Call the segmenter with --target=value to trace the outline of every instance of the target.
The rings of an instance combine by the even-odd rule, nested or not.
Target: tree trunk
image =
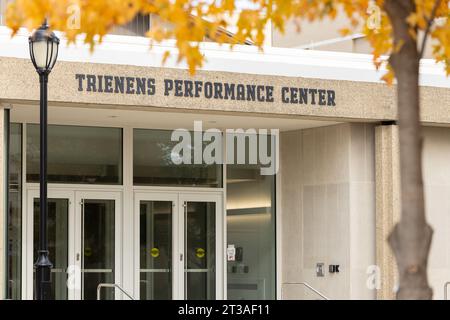
[[[392,54],[389,61],[394,70],[398,84],[397,90],[399,135],[401,190],[401,204],[402,210],[400,222],[394,228],[388,240],[396,259],[399,273],[399,289],[397,293],[397,299],[432,299],[432,289],[428,286],[427,271],[427,265],[433,230],[426,222],[422,173],[422,143],[420,117],[419,70],[420,57],[416,38],[411,35],[406,19],[416,9],[414,0],[385,0],[384,6],[393,27],[394,47],[400,44],[400,49]]]

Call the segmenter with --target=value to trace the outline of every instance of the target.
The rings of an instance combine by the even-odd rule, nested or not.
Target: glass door
[[[223,298],[223,269],[224,265],[223,242],[223,220],[221,195],[211,194],[191,194],[175,192],[161,193],[135,193],[135,230],[139,230],[134,241],[137,245],[135,263],[137,267],[136,285],[139,290],[139,298],[142,300],[183,299],[210,300]]]
[[[216,202],[185,201],[183,204],[184,210],[184,254],[185,258],[184,265],[184,294],[186,300],[214,300],[216,297]]]
[[[141,300],[167,300],[177,298],[177,284],[174,269],[178,268],[174,262],[178,258],[176,254],[176,237],[177,231],[175,222],[177,216],[176,212],[178,207],[177,195],[171,194],[162,194],[155,193],[151,194],[136,194],[135,211],[138,215],[136,230],[139,230],[138,235],[138,252],[134,253],[137,259],[135,262],[138,267],[138,276],[135,278],[138,280],[139,296]]]
[[[48,242],[49,258],[53,265],[51,272],[52,288],[51,295],[51,299],[58,300],[65,300],[73,298],[73,293],[67,285],[70,270],[69,266],[73,262],[71,258],[71,254],[74,242],[73,233],[69,231],[69,226],[73,220],[74,216],[73,199],[73,192],[68,192],[49,190],[48,195]],[[35,277],[34,264],[37,260],[37,256],[39,240],[39,229],[40,213],[39,190],[30,190],[28,193],[27,205],[29,209],[26,218],[26,228],[32,236],[27,238],[27,246],[24,248],[26,281],[25,296],[26,299],[34,299],[35,295]]]
[[[120,229],[120,194],[112,192],[76,192],[77,210],[77,216],[76,233],[77,237],[75,259],[80,271],[80,283],[77,287],[76,294],[76,299],[89,300],[97,300],[97,288],[102,284],[110,285],[115,284],[120,285],[120,254],[121,250],[120,235]],[[101,300],[113,300],[120,297],[120,293],[116,292],[113,288],[100,288]]]
[[[78,300],[82,299],[91,300],[97,299],[97,289],[99,284],[120,284],[120,273],[121,246],[120,237],[121,205],[119,192],[93,192],[56,190],[49,188],[48,195],[48,229],[49,253],[50,261],[54,264],[51,271],[52,281],[52,299],[59,300]],[[23,262],[26,280],[24,284],[25,299],[34,299],[34,270],[33,266],[37,256],[39,233],[39,191],[35,189],[28,190],[25,240],[24,253],[25,258]],[[119,299],[122,295],[109,288],[103,288],[101,292],[101,299]]]

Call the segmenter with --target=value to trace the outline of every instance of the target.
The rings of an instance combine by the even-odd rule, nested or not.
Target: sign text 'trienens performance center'
[[[274,91],[274,86],[216,82],[170,79],[163,79],[164,96],[169,96],[189,98],[202,98],[220,100],[227,100],[248,101],[272,103],[275,102]],[[80,74],[76,74],[75,77],[78,82],[78,91],[83,92],[92,92],[116,94],[147,95],[151,96],[157,93],[156,79],[152,78],[100,75]],[[314,88],[281,87],[281,98],[282,103],[305,104],[323,106],[336,106],[336,94],[334,90],[330,90]]]

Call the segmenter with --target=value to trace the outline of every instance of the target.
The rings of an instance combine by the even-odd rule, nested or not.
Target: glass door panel
[[[139,209],[140,213],[139,225],[140,231],[140,245],[139,249],[140,265],[140,300],[167,300],[172,299],[172,231],[173,201],[140,201]]]
[[[51,300],[64,300],[68,299],[67,280],[68,254],[68,227],[69,205],[69,199],[54,199],[50,198],[48,201],[48,242],[49,258],[53,265],[51,272],[52,287]],[[39,241],[39,237],[40,207],[39,198],[33,198],[33,262],[37,261],[37,256]],[[35,287],[35,282],[33,281],[33,288]],[[33,280],[35,274],[33,271]]]
[[[216,232],[215,228],[216,222],[216,202],[186,202],[184,206],[185,208],[185,269],[185,300],[212,300],[216,298]]]
[[[102,283],[114,284],[115,278],[115,200],[104,200],[84,199],[82,203],[82,234],[81,238],[82,244],[82,262],[81,266],[82,280],[82,299],[89,300],[97,300],[97,286]],[[103,289],[102,294],[102,300],[110,300],[114,299],[114,291],[109,289]]]

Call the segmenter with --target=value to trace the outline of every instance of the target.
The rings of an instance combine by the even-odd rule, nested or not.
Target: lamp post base
[[[35,300],[52,300],[51,293],[51,270],[52,266],[53,266],[48,257],[49,252],[45,250],[40,250],[42,251],[38,251],[38,258],[35,264],[35,269],[36,273],[35,282],[36,283],[35,290]]]

